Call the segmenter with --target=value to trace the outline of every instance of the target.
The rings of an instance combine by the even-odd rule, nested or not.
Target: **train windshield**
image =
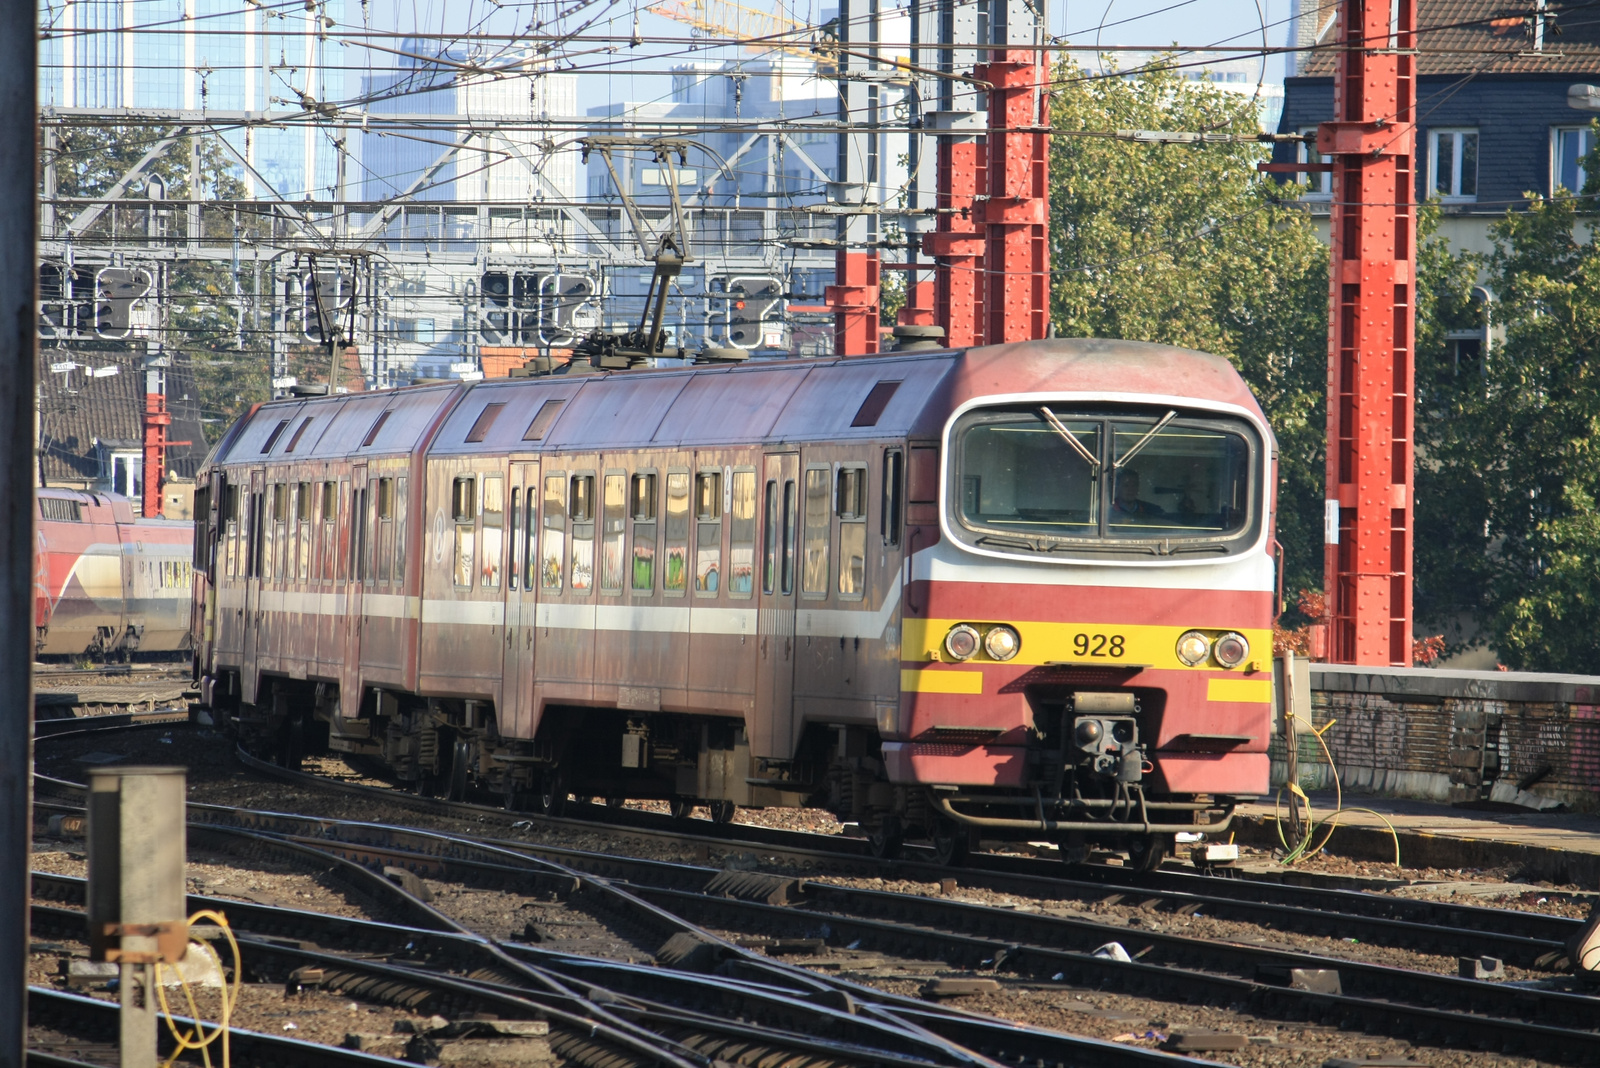
[[[1189,552],[1224,553],[1249,540],[1259,522],[1255,483],[1258,436],[1239,419],[1182,417],[1178,412],[1097,412],[1041,407],[981,410],[968,414],[956,428],[951,510],[966,538],[987,548],[1057,552],[1074,549],[1149,554]]]

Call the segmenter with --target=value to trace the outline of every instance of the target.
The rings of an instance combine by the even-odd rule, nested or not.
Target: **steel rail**
[[[956,869],[910,860],[884,861],[861,855],[859,844],[842,856],[828,848],[841,837],[761,828],[768,833],[735,840],[760,845],[787,859],[843,873],[934,880],[954,876],[966,886],[1010,893],[1094,901],[1120,894],[1143,902],[1157,897],[1173,910],[1200,904],[1216,917],[1261,923],[1309,934],[1356,937],[1373,943],[1460,956],[1494,955],[1518,966],[1538,967],[1581,927],[1582,921],[1539,913],[1419,900],[1347,890],[1297,886],[1163,871],[1129,880],[1128,873],[1109,868],[1062,874],[1062,864],[1025,858],[987,854],[970,859],[982,865]],[[508,818],[501,810],[394,793],[380,788],[343,783],[269,764],[240,751],[248,766],[284,778],[358,796],[403,797],[407,806],[438,814],[441,810]],[[615,833],[619,825],[631,832],[674,841],[724,846],[730,843],[716,836],[698,835],[663,816],[649,822],[667,826],[638,826],[521,814],[518,819],[551,822],[551,826],[594,833]],[[735,825],[721,825],[721,831],[748,829]],[[511,848],[530,849],[526,844],[500,843]],[[599,813],[616,811],[594,806]]]
[[[357,1051],[273,1035],[231,1028],[229,1039],[236,1061],[261,1068],[393,1068],[396,1062],[391,1059]],[[31,985],[28,989],[28,1023],[30,1027],[48,1026],[52,1029],[68,1035],[89,1035],[114,1044],[116,1040],[120,1010],[117,1003]],[[173,1042],[168,1030],[158,1031],[159,1049],[163,1055],[171,1052]],[[181,1028],[193,1028],[197,1024],[187,1017],[175,1016],[174,1021]]]
[[[601,834],[621,828],[635,833],[709,845],[749,844],[765,847],[800,862],[834,867],[838,872],[934,879],[956,876],[965,885],[1008,892],[1094,899],[1089,895],[1118,893],[1149,898],[1153,893],[1190,895],[1173,901],[1183,905],[1196,898],[1223,908],[1227,900],[1299,910],[1274,914],[1276,919],[1304,921],[1306,933],[1319,933],[1330,913],[1356,918],[1367,917],[1438,928],[1434,934],[1414,929],[1403,932],[1399,947],[1431,945],[1451,955],[1497,955],[1519,961],[1517,942],[1502,944],[1497,954],[1484,942],[1502,935],[1561,944],[1582,926],[1581,920],[1532,912],[1398,897],[1333,886],[1310,886],[1248,877],[1227,878],[1167,870],[1138,875],[1121,869],[1091,865],[1070,868],[1058,861],[987,853],[970,855],[961,867],[954,868],[910,858],[888,861],[871,857],[864,840],[824,834],[699,821],[678,821],[663,815],[591,805],[582,806],[586,819],[506,812],[502,809],[426,798],[383,788],[335,781],[271,764],[240,750],[236,755],[253,771],[350,795],[386,798],[405,807],[437,813],[442,810],[543,823],[556,827]],[[1376,939],[1383,927],[1373,926],[1362,937]],[[1468,944],[1462,933],[1469,930],[1480,934]],[[700,835],[698,824],[717,829]],[[1344,877],[1329,877],[1330,883],[1348,882]],[[1428,937],[1435,942],[1404,940]]]
[[[879,895],[879,907],[900,913],[917,901],[942,905],[941,921],[964,920],[985,934],[958,933],[907,922],[717,898],[680,891],[635,887],[635,892],[687,917],[744,932],[822,938],[918,959],[930,959],[1051,980],[1187,1001],[1199,994],[1210,999],[1244,1003],[1259,1014],[1294,1019],[1330,1017],[1344,1027],[1438,1045],[1503,1050],[1567,1064],[1600,1064],[1600,1032],[1515,1019],[1504,1014],[1524,1007],[1539,1019],[1600,1020],[1600,998],[1517,987],[1344,960],[967,905],[865,891],[849,891],[853,895]],[[1294,968],[1331,969],[1360,993],[1326,994],[1263,981],[1261,976]],[[1111,941],[1135,942],[1141,959],[1145,944],[1161,950],[1158,964],[1139,959],[1127,963],[1091,955],[1090,948]],[[1013,928],[1028,926],[1026,921],[1050,921],[1059,939],[1056,945],[1034,945],[1014,937]],[[825,886],[837,906],[839,887]],[[949,910],[970,910],[964,918]]]
[[[935,880],[956,875],[964,886],[1014,894],[1095,901],[1119,896],[1176,910],[1200,908],[1217,918],[1234,919],[1312,934],[1357,938],[1372,943],[1458,956],[1496,956],[1518,966],[1540,967],[1561,955],[1561,944],[1581,926],[1581,921],[1538,913],[1401,898],[1390,895],[1163,872],[1142,877],[1136,883],[1113,881],[1127,874],[1109,869],[1074,872],[1082,878],[1062,878],[1060,865],[1019,857],[984,855],[984,867],[954,870],[913,861],[879,861],[852,851],[844,855],[815,846],[841,842],[838,836],[723,825],[722,830],[761,830],[760,845],[782,859],[843,873]],[[240,758],[252,769],[318,789],[368,798],[431,813],[535,822],[566,830],[615,835],[619,830],[668,841],[709,847],[742,844],[695,833],[664,817],[653,820],[666,827],[624,826],[614,823],[510,813],[497,809],[419,797],[381,788],[339,782],[266,763],[240,751]],[[524,842],[497,840],[500,847],[548,857],[597,874],[641,882],[636,861],[556,847],[536,847]],[[273,827],[263,823],[267,814],[252,813],[244,824],[294,835],[282,822],[295,816],[273,816]],[[779,845],[799,838],[810,848]],[[327,822],[304,819],[302,827],[318,827]],[[68,793],[81,789],[55,780]],[[601,814],[616,811],[593,806]]]

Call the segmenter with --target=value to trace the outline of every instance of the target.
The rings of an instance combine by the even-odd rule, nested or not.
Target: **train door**
[[[761,528],[758,609],[758,654],[755,716],[751,741],[751,756],[787,759],[793,756],[794,734],[793,696],[795,653],[794,647],[799,515],[798,480],[799,458],[796,452],[766,454],[758,501]]]
[[[501,693],[503,706],[497,710],[497,724],[502,735],[510,737],[530,737],[532,730],[532,698],[534,671],[534,646],[536,623],[536,600],[533,589],[534,535],[538,515],[536,506],[539,487],[537,463],[512,463],[507,499],[510,546],[506,579],[502,587],[505,593],[504,629],[505,639]]]
[[[240,569],[243,575],[244,599],[241,615],[241,670],[242,696],[246,702],[253,703],[255,698],[256,662],[259,629],[261,625],[261,596],[262,544],[267,532],[263,514],[265,498],[263,470],[250,471],[245,511],[246,544]]]
[[[347,718],[356,718],[361,703],[360,652],[362,631],[363,589],[370,565],[368,485],[366,464],[353,464],[350,484],[348,547],[345,572],[345,601],[340,638],[343,654],[340,661],[340,681],[341,715]]]

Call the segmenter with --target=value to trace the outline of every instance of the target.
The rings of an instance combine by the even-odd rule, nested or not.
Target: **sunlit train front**
[[[1220,357],[1178,349],[1101,342],[1065,361],[1044,347],[970,352],[953,380],[938,469],[938,541],[913,555],[902,650],[902,695],[896,723],[884,725],[883,760],[891,782],[928,784],[933,809],[948,828],[988,836],[1057,839],[1071,855],[1097,843],[1123,844],[1140,864],[1155,864],[1178,831],[1223,824],[1235,798],[1267,791],[1275,569],[1270,547],[1274,443],[1261,411],[1237,373]]]
[[[883,854],[920,840],[949,858],[982,838],[1056,841],[1070,858],[1104,843],[1153,864],[1180,830],[1225,827],[1236,799],[1267,790],[1271,692],[1273,438],[1253,397],[1226,359],[1183,349],[1118,341],[1055,339],[983,348],[665,368],[570,367],[535,377],[276,401],[255,409],[226,434],[202,473],[197,505],[196,666],[205,702],[257,752],[291,764],[320,746],[370,762],[415,787],[554,811],[570,796],[666,800],[679,815],[705,804],[722,821],[740,806],[818,806],[861,828]]]

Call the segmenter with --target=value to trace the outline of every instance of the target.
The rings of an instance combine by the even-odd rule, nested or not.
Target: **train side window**
[[[284,483],[275,483],[272,487],[271,515],[273,526],[273,538],[270,547],[272,561],[268,568],[270,577],[276,580],[284,578],[288,519],[288,485]]]
[[[540,555],[541,589],[559,592],[563,586],[564,540],[566,523],[566,509],[567,481],[564,474],[556,474],[545,477],[543,500],[543,532]]]
[[[605,474],[603,486],[601,546],[601,591],[608,593],[620,593],[623,587],[625,527],[625,474],[618,472]]]
[[[313,501],[312,484],[308,482],[302,482],[297,484],[296,495],[296,554],[298,559],[297,578],[303,582],[310,577],[310,563]]]
[[[669,472],[667,476],[665,538],[665,561],[663,581],[663,592],[681,595],[687,587],[690,490],[688,472]]]
[[[521,579],[520,555],[523,551],[522,541],[519,536],[521,532],[521,488],[514,486],[510,490],[509,505],[508,560],[506,570],[508,591],[518,591]]]
[[[631,588],[635,593],[653,594],[656,562],[657,476],[652,472],[642,472],[632,475],[629,507],[633,524],[633,547],[631,569]]]
[[[900,545],[904,505],[904,488],[903,484],[904,454],[901,449],[890,449],[885,451],[883,458],[882,509],[880,519],[883,544],[891,547]]]
[[[504,552],[503,533],[505,503],[503,478],[499,476],[486,476],[483,480],[483,498],[482,515],[483,537],[481,556],[481,587],[488,589],[498,589],[501,583],[501,570]]]
[[[193,533],[191,560],[193,567],[203,573],[207,573],[208,542],[215,536],[210,511],[210,486],[198,486],[195,491],[193,511],[195,518]]]
[[[523,572],[523,589],[530,592],[534,589],[538,558],[537,551],[537,505],[536,500],[538,487],[536,482],[528,486],[524,495],[524,543],[522,548]]]
[[[326,481],[321,484],[321,514],[322,536],[320,549],[319,576],[323,581],[331,581],[334,576],[338,492],[337,481]]]
[[[829,586],[829,546],[831,531],[831,521],[829,496],[831,476],[830,468],[824,466],[808,468],[805,473],[804,528],[802,578],[802,593],[814,597],[827,595]]]
[[[835,491],[835,509],[839,524],[839,554],[838,591],[842,597],[857,598],[865,595],[865,574],[867,471],[865,466],[841,466],[838,472]]]
[[[349,577],[352,582],[364,582],[368,579],[367,556],[370,523],[369,490],[366,486],[359,489],[351,488],[351,531],[349,543]]]
[[[407,478],[401,477],[394,480],[393,518],[394,538],[392,569],[393,581],[397,583],[403,583],[405,578]]]
[[[263,576],[262,564],[265,493],[258,492],[250,494],[250,511],[248,527],[248,542],[249,574],[251,578],[258,579]]]
[[[728,588],[730,597],[743,599],[751,596],[753,592],[754,554],[756,535],[756,476],[753,470],[733,471],[731,480],[730,537]]]
[[[586,594],[593,588],[594,574],[594,476],[589,474],[571,476],[569,507],[572,522],[570,588],[573,592]]]
[[[779,531],[780,523],[778,501],[778,484],[776,480],[768,480],[765,487],[763,519],[764,532],[763,551],[763,567],[762,592],[768,596],[776,591],[778,564]]]
[[[394,530],[394,480],[390,478],[379,478],[376,505],[378,534],[376,544],[374,567],[377,582],[384,585],[389,583],[392,571]]]
[[[798,532],[798,507],[796,482],[790,479],[785,481],[783,495],[783,547],[781,565],[781,591],[784,596],[794,593]]]
[[[722,567],[721,557],[722,507],[721,471],[698,472],[695,479],[696,547],[694,586],[697,596],[716,597],[721,585]]]
[[[222,501],[221,520],[226,541],[225,554],[225,573],[230,579],[237,576],[237,555],[238,551],[240,499],[239,485],[231,483],[224,483]]]
[[[353,536],[353,519],[347,500],[353,502],[346,492],[349,482],[344,479],[339,479],[336,491],[336,521],[333,577],[336,582],[341,583],[346,579],[346,557],[349,543]]]
[[[453,585],[468,588],[473,586],[475,549],[474,540],[477,503],[477,481],[475,476],[459,476],[453,480],[452,497],[452,515],[455,527],[453,565]]]

